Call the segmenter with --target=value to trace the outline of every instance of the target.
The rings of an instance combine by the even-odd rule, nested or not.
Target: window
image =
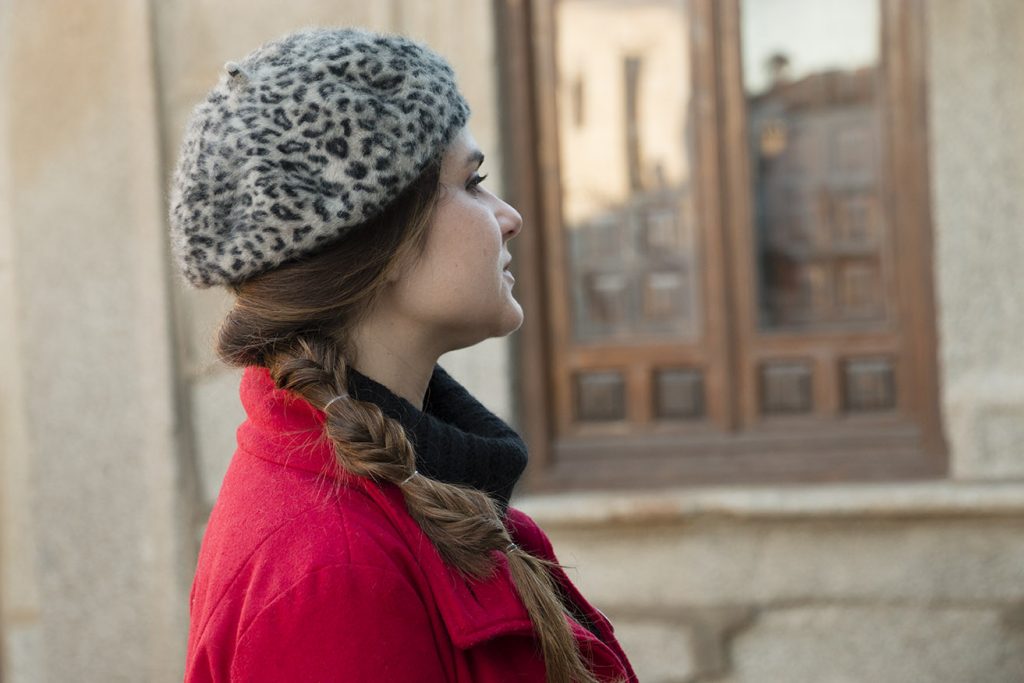
[[[914,0],[508,0],[500,6],[510,195],[528,225],[517,242],[527,276],[517,290],[528,316],[520,333],[523,417],[533,460],[531,485],[540,489],[756,481],[862,480],[942,476],[947,465],[938,419],[927,184],[921,4]]]

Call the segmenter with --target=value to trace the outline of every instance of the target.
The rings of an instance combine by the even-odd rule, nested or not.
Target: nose
[[[518,211],[504,200],[500,200],[499,219],[505,239],[509,240],[518,235],[522,228],[523,221],[522,217]]]

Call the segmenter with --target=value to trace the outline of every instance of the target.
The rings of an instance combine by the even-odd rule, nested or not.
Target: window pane
[[[838,325],[876,326],[886,320],[884,285],[889,267],[884,258],[887,229],[879,192],[881,159],[879,43],[879,9],[876,0],[742,0],[743,81],[748,105],[749,138],[759,290],[759,320],[761,328],[822,328]]]
[[[555,4],[556,77],[562,216],[573,333],[575,341],[616,341],[654,337],[695,338],[699,333],[699,297],[695,236],[695,185],[693,181],[693,136],[688,3],[681,0],[612,3],[589,0],[561,0]]]

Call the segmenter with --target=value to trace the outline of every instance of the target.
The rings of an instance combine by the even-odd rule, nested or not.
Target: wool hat
[[[218,83],[193,110],[188,120],[170,190],[169,212],[172,254],[186,279],[195,287],[232,284],[319,249],[379,213],[433,161],[438,159],[469,118],[470,108],[458,90],[452,68],[441,56],[408,37],[356,28],[308,28],[264,44],[240,61],[227,63]]]

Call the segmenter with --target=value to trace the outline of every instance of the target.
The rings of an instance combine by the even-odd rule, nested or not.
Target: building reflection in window
[[[693,140],[688,3],[684,0],[654,0],[642,3],[560,0],[554,4],[561,202],[574,340],[612,342],[662,336],[676,340],[699,336],[699,301],[693,171]]]
[[[742,44],[757,255],[761,328],[817,328],[885,322],[886,232],[880,192],[881,145],[878,5],[874,0],[742,0]]]

